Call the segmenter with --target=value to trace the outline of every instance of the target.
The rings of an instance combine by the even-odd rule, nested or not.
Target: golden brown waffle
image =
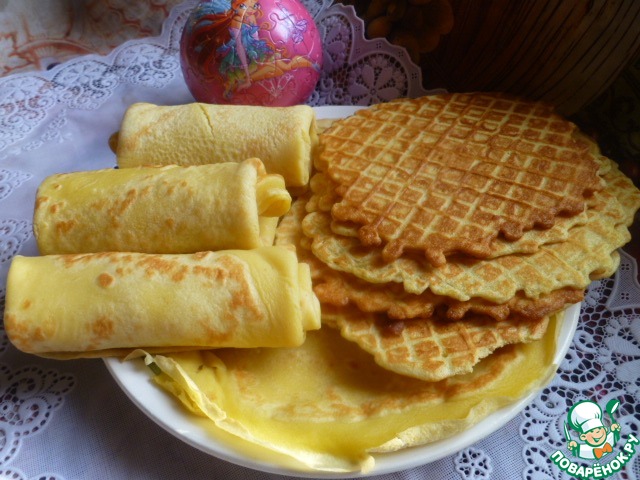
[[[609,185],[609,189],[613,192],[617,199],[623,207],[623,216],[620,222],[630,226],[633,222],[640,203],[640,193],[631,180],[631,179],[621,172],[617,164],[611,160],[604,158],[610,165],[610,170],[604,176],[605,181]]]
[[[339,329],[343,337],[355,343],[373,356],[376,362],[383,368],[404,375],[427,381],[436,381],[472,371],[479,361],[504,345],[528,342],[542,337],[547,327],[549,317],[545,316],[530,320],[512,315],[502,319],[493,319],[484,313],[471,315],[468,310],[474,302],[458,303],[464,311],[458,312],[463,319],[455,322],[435,316],[404,321],[396,321],[382,315],[365,312],[353,307],[341,308],[326,303],[322,303],[322,319],[324,324]],[[276,232],[276,245],[296,245],[299,261],[309,263],[313,274],[330,270],[301,245],[305,238],[301,234],[300,220],[304,215],[306,199],[299,199],[294,202],[289,213],[282,220]],[[370,295],[369,302],[376,302],[375,295]],[[489,309],[496,315],[498,310]]]
[[[323,322],[337,327],[345,338],[356,343],[364,350],[373,355],[376,362],[382,367],[400,374],[428,381],[436,381],[472,371],[473,367],[483,358],[505,345],[529,342],[541,338],[547,330],[549,317],[533,321],[511,318],[499,322],[479,316],[456,322],[438,319],[416,319],[398,323],[389,321],[383,316],[368,314],[350,308],[332,309],[324,307],[323,312]]]
[[[335,214],[348,197],[350,189],[331,173],[332,162],[322,155],[317,166],[322,170],[312,178],[310,195],[296,201],[277,229],[276,243],[295,245],[299,259],[310,265],[315,292],[322,304],[324,323],[339,329],[343,336],[374,356],[377,363],[386,369],[422,380],[435,381],[471,371],[479,360],[505,345],[532,341],[543,336],[550,316],[557,315],[569,304],[582,300],[584,289],[593,279],[612,274],[618,266],[619,258],[616,249],[629,241],[628,227],[640,205],[640,193],[612,162],[599,154],[595,146],[571,126],[566,133],[576,145],[582,145],[588,154],[594,181],[571,200],[581,203],[580,211],[574,214],[543,202],[535,205],[553,210],[551,225],[536,221],[521,230],[516,238],[505,231],[487,240],[491,250],[480,254],[470,249],[446,246],[438,254],[447,260],[436,265],[428,251],[403,245],[397,258],[387,256],[390,241],[367,242],[362,233],[367,224],[352,218],[343,218]],[[385,183],[359,184],[355,176],[352,183],[369,190],[374,199]],[[560,176],[554,173],[541,183],[545,189],[557,189]],[[324,133],[322,138],[339,128],[341,122],[336,122]],[[436,222],[434,232],[447,226]],[[530,133],[521,136],[531,141]],[[559,133],[556,142],[565,137]],[[566,173],[566,165],[558,171]],[[407,179],[407,188],[414,185]]]
[[[614,251],[629,241],[630,235],[627,227],[640,205],[640,194],[630,181],[615,168],[611,168],[604,176],[607,185],[604,191],[596,192],[592,207],[587,210],[587,224],[575,226],[569,230],[569,238],[565,241],[541,246],[535,253],[526,255],[514,254],[487,260],[478,260],[459,258],[440,267],[431,266],[420,256],[404,256],[392,262],[386,262],[379,248],[362,246],[357,238],[336,235],[331,230],[331,216],[324,211],[312,211],[303,220],[303,231],[312,241],[313,254],[333,269],[349,272],[368,282],[377,283],[400,282],[408,293],[420,294],[429,288],[433,293],[465,301],[476,297],[496,303],[506,303],[519,292],[530,298],[536,299],[563,288],[584,289],[592,280],[613,274],[618,265],[618,258]],[[308,203],[308,211],[317,206],[317,201]],[[624,205],[616,199],[623,199]]]
[[[512,314],[529,320],[541,318],[582,300],[584,295],[584,290],[567,288],[552,292],[538,299],[529,299],[519,294],[503,304],[496,304],[480,299],[473,299],[463,302],[432,293],[428,290],[419,295],[407,293],[399,283],[375,284],[364,281],[351,274],[331,269],[314,256],[305,245],[307,239],[301,234],[301,223],[305,214],[306,198],[298,198],[280,223],[276,232],[276,245],[292,245],[296,247],[299,260],[308,264],[311,270],[315,293],[323,304],[337,307],[352,304],[364,312],[377,313],[382,312],[392,319],[430,318],[437,309],[446,318],[452,320],[461,320],[468,314],[482,314],[498,320],[505,320]]]
[[[490,253],[487,258],[491,258],[518,253],[534,253],[541,245],[563,241],[568,238],[570,228],[586,223],[587,219],[586,209],[578,214],[568,217],[559,217],[551,228],[541,230],[537,229],[524,232],[519,239],[512,241],[499,237],[493,240]],[[314,195],[310,198],[314,209],[330,212],[333,205],[339,198],[335,192],[336,184],[330,180],[326,174],[320,172],[315,174],[312,178],[311,184]],[[358,226],[353,223],[336,221],[334,218],[331,222],[331,230],[338,235],[354,237],[358,237]],[[593,201],[593,196],[587,200],[587,207]]]
[[[337,121],[323,133],[318,165],[337,185],[336,192],[340,198],[331,210],[334,220],[357,224],[360,242],[366,246],[382,246],[382,259],[387,262],[400,258],[405,250],[421,252],[435,266],[443,265],[448,255],[461,252],[482,258],[491,256],[491,244],[500,234],[510,241],[520,238],[525,231],[535,228],[550,228],[558,215],[571,216],[584,211],[586,198],[601,188],[596,146],[577,134],[574,125],[555,114],[550,106],[496,94],[445,94],[393,101],[362,110],[350,117]]]
[[[584,299],[584,289],[564,288],[551,292],[536,299],[528,299],[520,292],[503,304],[498,304],[475,298],[465,301],[457,301],[449,297],[434,294],[428,290],[418,295],[405,292],[401,284],[373,284],[363,281],[352,275],[327,268],[317,269],[312,267],[314,292],[322,304],[337,306],[355,305],[361,312],[384,313],[392,320],[401,320],[419,318],[429,318],[436,315],[448,320],[462,320],[471,315],[485,315],[497,321],[502,321],[514,315],[527,320],[535,320],[556,312]]]

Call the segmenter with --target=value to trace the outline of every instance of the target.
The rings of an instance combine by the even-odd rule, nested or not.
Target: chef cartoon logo
[[[574,456],[584,459],[599,459],[606,455],[613,453],[613,448],[620,437],[620,425],[614,421],[613,414],[620,404],[616,399],[607,404],[606,410],[612,423],[608,429],[603,422],[603,411],[598,404],[589,400],[584,400],[573,405],[569,411],[565,425],[565,437],[568,442],[568,448]],[[569,432],[568,426],[579,434],[578,439],[573,439]]]
[[[615,419],[615,414],[621,403],[616,399],[612,399],[606,405],[604,411],[596,402],[589,400],[580,401],[571,407],[564,423],[564,434],[569,457],[560,451],[554,452],[550,458],[560,469],[582,479],[599,479],[606,478],[621,470],[631,459],[636,454],[636,448],[640,442],[631,432],[623,446],[617,446],[621,436],[621,426]],[[576,459],[581,459],[587,462],[586,464],[577,463]]]

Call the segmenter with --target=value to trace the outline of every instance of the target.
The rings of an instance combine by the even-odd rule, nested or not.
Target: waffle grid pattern
[[[335,123],[323,134],[323,148],[305,205],[291,225],[288,216],[282,221],[283,236],[296,243],[300,260],[310,264],[315,292],[323,307],[323,323],[341,330],[341,335],[372,355],[382,368],[432,383],[474,371],[481,359],[507,345],[532,341],[544,335],[550,315],[583,298],[585,287],[593,280],[613,274],[620,260],[616,250],[629,240],[628,226],[640,202],[640,192],[620,173],[615,164],[599,154],[596,146],[543,105],[475,94],[467,103],[445,100],[449,110],[436,106],[434,115],[448,116],[447,121],[433,120],[442,131],[430,130],[430,116],[421,110],[424,99],[399,104],[408,108],[396,117],[397,105],[385,104]],[[527,215],[535,228],[508,222]],[[484,236],[483,228],[495,230],[500,225],[502,234]],[[465,244],[456,237],[464,233],[476,242]],[[369,123],[368,115],[374,115],[382,124]],[[474,238],[465,228],[479,229]],[[433,249],[413,248],[421,242]],[[488,135],[474,143],[481,131]],[[485,224],[475,220],[484,214]],[[548,215],[535,217],[537,210]],[[418,225],[413,234],[409,224]],[[458,160],[452,166],[447,159]]]
[[[495,258],[500,256],[521,253],[534,253],[541,245],[565,241],[569,235],[569,230],[575,226],[585,224],[587,220],[587,209],[578,214],[570,217],[558,217],[551,228],[543,230],[530,230],[524,233],[518,240],[512,241],[499,237],[492,242],[491,253],[487,258]],[[311,199],[312,209],[330,213],[332,205],[337,201],[334,193],[335,185],[323,172],[315,174],[312,178],[312,190],[314,195]],[[358,226],[352,222],[343,222],[331,220],[331,229],[336,235],[351,237],[358,237]],[[593,203],[593,196],[587,202],[587,208]]]
[[[367,246],[386,244],[383,249],[384,260],[390,261],[400,257],[405,248],[423,251],[431,264],[440,265],[446,262],[445,254],[460,251],[482,257],[490,255],[491,241],[501,233],[509,239],[519,238],[525,231],[535,227],[550,228],[558,214],[573,215],[584,210],[584,196],[600,187],[597,162],[589,151],[589,145],[575,138],[573,125],[562,120],[541,104],[511,100],[502,96],[454,94],[393,102],[365,110],[334,125],[324,133],[320,165],[327,165],[329,177],[338,184],[337,193],[341,197],[331,210],[335,220],[358,223],[360,241]]]
[[[276,232],[276,244],[294,246],[297,251],[299,260],[306,263],[310,266],[315,292],[321,303],[339,307],[353,305],[363,312],[385,312],[390,319],[401,320],[416,318],[429,318],[438,310],[438,314],[451,320],[460,320],[471,314],[484,314],[498,321],[507,319],[509,315],[515,314],[522,318],[531,319],[538,319],[560,309],[565,306],[583,300],[582,289],[560,289],[543,296],[539,299],[531,299],[519,295],[502,304],[496,304],[475,298],[465,302],[456,301],[448,297],[434,294],[428,290],[419,295],[407,293],[399,283],[374,284],[360,279],[352,274],[331,269],[311,253],[308,238],[302,234],[301,223],[309,203],[308,198],[299,198],[293,204],[291,209],[283,218]]]
[[[445,295],[464,302],[476,296],[497,303],[506,302],[521,290],[528,298],[536,298],[563,287],[585,288],[595,276],[611,275],[617,266],[615,250],[629,240],[628,230],[620,218],[617,201],[612,197],[610,204],[615,213],[607,212],[603,215],[594,211],[589,214],[590,223],[572,228],[568,241],[541,246],[538,252],[528,255],[509,255],[486,261],[451,262],[439,267],[431,267],[417,257],[404,257],[390,263],[383,262],[379,251],[375,248],[363,249],[357,238],[336,236],[330,229],[330,216],[322,212],[313,212],[306,216],[303,222],[303,231],[313,239],[312,246],[313,253],[331,268],[352,273],[362,279],[374,283],[401,282],[408,293],[421,293],[429,288],[435,294]]]
[[[533,321],[524,321],[518,318],[498,323],[479,317],[469,320],[457,322],[445,322],[434,320],[413,320],[406,323],[400,334],[389,335],[380,332],[384,327],[375,316],[352,315],[344,314],[336,319],[342,335],[347,339],[355,342],[364,350],[374,355],[376,362],[390,370],[427,381],[436,381],[456,375],[470,372],[479,361],[501,347],[506,345],[532,341],[541,337],[547,329],[548,317]]]

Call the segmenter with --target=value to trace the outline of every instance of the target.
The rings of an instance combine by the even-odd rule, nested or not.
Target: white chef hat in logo
[[[602,420],[602,409],[595,403],[586,399],[574,405],[569,412],[570,422],[573,428],[584,434],[595,428],[604,427]]]

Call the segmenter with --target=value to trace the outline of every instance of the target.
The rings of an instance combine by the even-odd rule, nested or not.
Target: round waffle
[[[377,283],[400,282],[408,293],[420,294],[428,289],[433,293],[464,301],[477,297],[496,303],[508,302],[518,292],[535,299],[563,288],[583,289],[594,279],[612,275],[618,265],[618,258],[614,251],[629,241],[630,235],[627,228],[640,204],[640,193],[614,165],[603,177],[606,184],[605,190],[595,193],[587,212],[587,223],[571,227],[567,240],[542,246],[532,254],[513,254],[485,260],[457,257],[456,261],[437,267],[431,265],[418,255],[406,255],[392,262],[385,261],[380,248],[363,246],[358,238],[336,235],[330,228],[332,219],[330,213],[314,210],[304,218],[302,225],[304,234],[312,239],[311,248],[315,256],[333,269],[348,272],[368,282]],[[319,204],[312,199],[307,208],[312,209]]]
[[[513,315],[529,320],[537,320],[583,299],[584,295],[583,289],[564,288],[550,293],[538,299],[530,299],[519,293],[506,303],[498,304],[475,298],[462,302],[449,297],[434,294],[428,290],[420,294],[407,293],[399,283],[371,283],[360,279],[354,275],[332,269],[315,257],[309,249],[308,239],[302,234],[301,224],[306,212],[307,199],[303,197],[296,200],[289,211],[282,219],[276,231],[276,245],[291,245],[296,247],[299,260],[306,263],[310,266],[316,296],[323,304],[337,307],[353,305],[363,312],[370,313],[384,313],[392,320],[432,317],[436,310],[445,318],[451,320],[460,320],[469,314],[485,315],[499,321],[504,320]]]
[[[496,94],[435,94],[415,99],[403,99],[374,106],[335,122],[323,134],[318,166],[336,183],[339,200],[331,207],[334,220],[357,224],[359,241],[366,246],[382,246],[382,258],[386,263],[400,258],[405,250],[420,252],[434,266],[444,265],[448,255],[462,252],[480,258],[491,256],[493,241],[500,236],[510,241],[520,238],[526,230],[552,227],[558,215],[571,216],[584,211],[586,198],[602,187],[599,176],[600,163],[593,143],[585,141],[574,125],[554,113],[551,106]]]
[[[628,227],[640,205],[640,192],[590,140],[543,105],[496,95],[443,95],[432,99],[404,100],[364,110],[349,119],[333,122],[321,136],[322,151],[307,196],[298,199],[277,228],[277,244],[295,245],[300,260],[311,267],[314,291],[322,303],[323,323],[341,330],[341,335],[372,355],[383,368],[425,381],[436,381],[472,371],[479,360],[507,344],[532,342],[544,334],[548,321],[570,304],[580,301],[590,281],[613,274],[620,260],[616,250],[630,239]],[[434,121],[420,109],[432,100],[451,107],[464,98],[475,114],[486,107],[486,118],[479,114],[476,124],[467,120],[471,110],[461,108],[451,114],[451,125],[465,124],[475,133],[463,141],[448,138],[458,127],[444,129],[430,147],[438,155],[418,157],[413,146],[396,141],[416,117],[428,122],[419,127],[431,136]],[[469,213],[452,223],[452,205],[468,200]],[[387,215],[387,206],[397,214],[399,229],[388,229],[395,217]],[[476,133],[494,122],[499,124],[482,139]],[[433,217],[421,216],[425,205],[433,207]],[[445,163],[442,144],[454,152]],[[474,224],[478,214],[489,220],[480,227]],[[370,116],[380,122],[378,131],[371,130]],[[409,115],[407,105],[419,109]],[[343,151],[330,157],[331,148]],[[522,130],[512,131],[514,120]],[[379,229],[370,237],[371,228]]]
[[[564,216],[557,218],[553,226],[542,230],[538,229],[526,231],[519,239],[511,241],[501,237],[492,240],[491,253],[486,258],[491,258],[518,253],[533,253],[542,245],[566,240],[572,227],[586,223],[587,219],[586,209],[578,214],[568,217]],[[335,193],[337,186],[325,173],[320,172],[313,175],[311,184],[314,195],[311,200],[316,205],[313,209],[329,212],[335,202],[339,201],[339,197]],[[358,237],[359,233],[357,225],[351,222],[343,222],[332,219],[331,224],[331,230],[338,235],[353,237]],[[593,197],[587,200],[588,205]]]
[[[532,300],[518,296],[503,305],[497,305],[478,299],[461,302],[425,291],[421,296],[405,293],[400,284],[375,284],[366,282],[344,273],[333,270],[316,258],[305,246],[306,237],[301,234],[301,221],[306,212],[307,198],[297,199],[280,223],[276,232],[276,245],[294,245],[300,261],[310,265],[315,291],[322,304],[322,320],[324,324],[340,330],[342,336],[372,355],[377,363],[385,369],[407,376],[431,382],[470,372],[479,361],[505,345],[529,342],[541,338],[545,333],[549,319],[548,315],[561,310],[576,295],[575,302],[582,298],[582,292],[569,289],[551,294],[547,298]],[[385,310],[392,315],[372,313]],[[396,318],[410,318],[401,322]]]
[[[402,322],[401,328],[390,326],[388,320],[383,316],[371,314],[367,315],[356,309],[344,309],[330,310],[325,308],[323,312],[323,320],[338,327],[343,337],[358,344],[362,349],[372,354],[376,362],[384,368],[397,373],[426,381],[437,381],[457,375],[471,372],[476,364],[499,348],[511,344],[525,343],[542,338],[547,329],[549,318],[545,317],[537,320],[524,320],[515,316],[498,322],[483,316],[472,316],[461,321],[453,322],[434,317],[429,319],[418,319]]]

